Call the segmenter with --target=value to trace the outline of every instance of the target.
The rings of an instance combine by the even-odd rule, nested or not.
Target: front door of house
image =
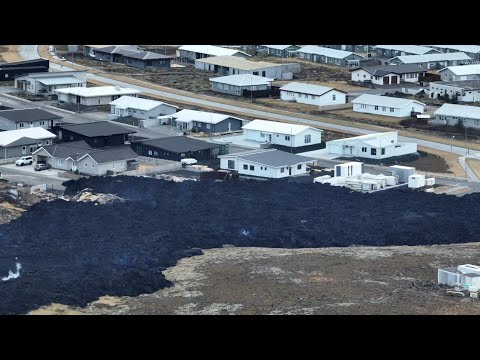
[[[292,175],[292,169],[293,168],[289,167],[289,175]]]
[[[268,134],[268,136],[269,140],[268,140],[271,144],[272,139],[272,135],[270,134]]]

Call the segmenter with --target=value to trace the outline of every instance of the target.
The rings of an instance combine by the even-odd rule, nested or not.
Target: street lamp
[[[453,144],[451,144],[451,151],[453,154]],[[453,135],[452,137],[454,141],[455,137],[455,136]]]

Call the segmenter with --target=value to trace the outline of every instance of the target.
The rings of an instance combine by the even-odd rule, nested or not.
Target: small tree
[[[456,104],[458,104],[458,95],[454,94],[456,95],[452,95],[451,103]]]
[[[463,132],[464,128],[464,121],[462,119],[458,119],[455,125],[455,127],[459,132]]]

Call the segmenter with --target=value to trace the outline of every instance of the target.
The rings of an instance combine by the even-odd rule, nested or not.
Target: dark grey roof
[[[83,156],[94,149],[87,144],[84,140],[76,141],[46,146],[42,147],[53,157],[65,159],[69,157],[75,157],[77,153],[79,158]]]
[[[6,68],[10,69],[11,68],[23,67],[23,65],[36,64],[44,64],[49,63],[49,60],[45,59],[36,59],[32,60],[25,60],[21,61],[4,63],[0,64],[0,69]]]
[[[450,86],[462,88],[465,90],[476,90],[480,89],[480,81],[478,80],[461,80],[457,81],[441,81],[429,83],[432,85],[437,85]]]
[[[97,163],[105,163],[124,160],[133,159],[137,158],[139,156],[128,146],[118,147],[114,148],[98,150],[88,153]]]
[[[116,45],[111,45],[113,46],[108,46],[100,48],[97,48],[93,50],[96,52],[109,53],[109,54],[113,53],[114,50],[118,48],[117,47]]]
[[[362,69],[366,71],[375,76],[381,76],[385,75],[389,73],[401,74],[421,72],[426,72],[427,70],[416,64],[405,64],[401,65],[396,65],[374,66],[369,66],[361,67],[351,70],[352,71]]]
[[[298,163],[315,161],[315,159],[278,150],[272,150],[270,151],[266,151],[254,153],[248,152],[251,154],[244,155],[238,154],[238,157],[244,160],[254,162],[273,167],[290,166],[298,164]]]
[[[0,113],[0,117],[14,122],[24,122],[48,120],[58,119],[62,119],[62,117],[39,108],[33,108],[29,109],[23,109],[1,110]]]
[[[176,136],[174,137],[169,137],[147,140],[139,141],[140,143],[161,149],[176,153],[182,153],[192,151],[199,151],[209,149],[219,148],[220,145],[211,143],[204,141],[186,137],[187,136]]]
[[[120,134],[126,134],[135,133],[136,131],[117,125],[111,123],[106,121],[99,121],[101,122],[96,122],[81,124],[63,125],[58,128],[66,130],[88,137],[108,136]]]
[[[125,50],[121,50],[117,52],[125,57],[138,59],[143,60],[147,60],[166,59],[172,59],[175,57],[148,51],[139,51]]]

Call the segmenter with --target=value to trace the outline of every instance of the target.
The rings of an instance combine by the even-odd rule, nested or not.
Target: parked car
[[[36,171],[40,171],[48,169],[49,169],[52,167],[48,164],[44,163],[40,162],[41,163],[37,163],[34,167],[35,172]]]
[[[189,165],[196,164],[197,162],[197,160],[192,158],[183,158],[185,159],[181,159],[181,163],[184,165]]]
[[[31,156],[24,156],[15,161],[16,166],[18,166],[31,165],[33,162],[33,157]]]

